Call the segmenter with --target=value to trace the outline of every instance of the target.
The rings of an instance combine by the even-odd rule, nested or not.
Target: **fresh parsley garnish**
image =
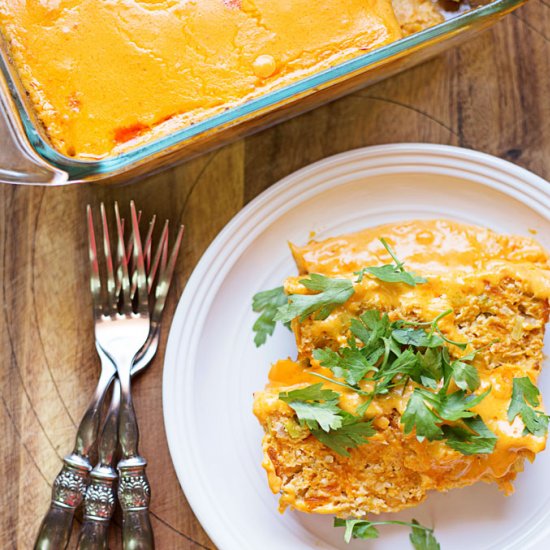
[[[536,436],[542,436],[546,434],[548,430],[549,417],[541,411],[534,409],[540,405],[539,390],[531,381],[527,376],[523,377],[516,377],[513,381],[512,397],[508,411],[508,422],[512,422],[519,414],[525,426],[525,432],[530,433]]]
[[[313,350],[313,358],[333,373],[334,379],[318,373],[312,375],[349,389],[366,398],[353,416],[339,408],[339,393],[323,388],[322,383],[279,395],[294,411],[301,427],[307,427],[312,435],[340,454],[347,455],[351,449],[366,442],[374,432],[370,421],[365,421],[363,417],[375,397],[386,394],[393,388],[400,385],[404,396],[410,382],[415,384],[401,419],[406,434],[414,432],[419,440],[444,440],[452,448],[465,454],[488,453],[494,449],[496,437],[472,409],[490,392],[490,388],[479,395],[473,394],[481,386],[478,371],[471,363],[480,350],[475,350],[455,360],[451,360],[446,344],[465,350],[469,342],[454,341],[445,335],[439,325],[440,320],[451,314],[452,310],[444,311],[429,322],[396,320],[391,322],[386,313],[372,310],[351,321],[348,345],[336,350],[329,348]],[[285,294],[283,287],[257,293],[253,299],[253,310],[261,315],[253,326],[256,346],[262,345],[273,332],[277,321],[287,323],[297,318],[301,322],[310,316],[317,320],[324,320],[339,306],[345,303],[354,293],[354,284],[349,279],[329,277],[314,273],[298,282],[315,294]],[[534,408],[539,404],[538,391],[527,378],[514,380],[514,391],[508,415],[511,422],[519,413],[526,426],[526,431],[539,435],[547,432],[549,417]],[[368,273],[388,282],[401,282],[414,286],[427,280],[406,270],[386,241],[380,240],[396,264],[366,268],[358,272],[358,282]],[[364,381],[371,382],[368,391],[360,384]],[[450,392],[452,382],[459,390]]]
[[[414,272],[405,270],[404,263],[397,258],[395,253],[385,239],[380,238],[380,241],[396,264],[389,264],[380,266],[367,267],[353,273],[358,276],[356,283],[362,282],[364,275],[368,273],[385,282],[396,283],[403,283],[408,285],[414,287],[418,284],[426,283],[427,279],[416,274]]]
[[[471,418],[463,420],[462,424],[458,424],[453,426],[444,424],[443,429],[445,436],[447,445],[465,455],[480,454],[489,454],[493,452],[497,441],[495,434],[488,428],[480,417],[477,415]]]
[[[375,539],[379,537],[379,531],[376,529],[375,524],[366,520],[354,519],[348,519],[334,518],[334,527],[345,527],[344,539],[347,544],[354,538],[359,539]]]
[[[420,368],[420,378],[419,382],[424,386],[433,389],[437,389],[437,385],[443,376],[443,349],[439,348],[428,348],[423,352],[417,351],[416,357]]]
[[[430,441],[440,439],[442,440],[443,432],[440,426],[441,420],[432,410],[421,392],[417,389],[415,389],[408,402],[405,410],[401,418],[401,422],[404,427],[404,433],[407,434],[411,433],[413,429],[416,429],[416,436],[419,441],[426,439]]]
[[[343,379],[350,385],[355,385],[364,378],[367,372],[377,369],[369,360],[362,351],[355,347],[342,348],[339,354],[329,348],[321,349],[315,349],[313,352],[314,359],[318,360],[321,365],[330,369],[337,378]]]
[[[437,394],[424,389],[424,395],[429,395],[428,399],[432,404],[434,409],[441,418],[453,422],[467,418],[472,418],[477,416],[471,409],[478,405],[490,392],[491,388],[480,394],[467,393],[466,391],[461,390],[451,393],[438,392]]]
[[[474,366],[461,360],[457,360],[451,364],[452,376],[457,386],[461,389],[465,391],[468,389],[474,391],[479,387],[480,383],[479,373]]]
[[[253,311],[260,314],[253,326],[253,330],[255,333],[254,343],[258,347],[262,345],[266,342],[268,336],[273,334],[276,324],[275,316],[279,307],[287,304],[288,298],[284,291],[284,287],[280,286],[273,289],[257,293],[253,297],[252,307]]]
[[[393,331],[392,334],[393,339],[399,343],[405,345],[411,345],[417,347],[424,347],[433,348],[442,346],[443,340],[438,334],[428,333],[425,331],[420,329],[406,328],[398,328]]]
[[[342,456],[349,456],[349,450],[357,447],[368,442],[368,438],[372,436],[376,433],[371,422],[342,411],[343,423],[341,427],[337,429],[332,429],[327,432],[319,430],[312,430],[311,433],[315,437],[322,443]]]
[[[432,339],[435,335],[436,332],[440,339],[447,343],[458,347],[464,351],[467,347],[469,342],[462,342],[454,341],[446,337],[439,326],[439,321],[443,318],[453,313],[453,309],[449,309],[436,316],[432,321],[426,322],[404,321],[398,321],[397,324],[400,328],[405,328],[405,330],[413,331],[414,329],[404,327],[425,327],[429,328],[428,335]]]
[[[314,376],[336,383],[366,397],[357,414],[363,416],[376,396],[386,394],[395,386],[403,386],[403,393],[411,380],[417,385],[411,393],[401,420],[406,434],[414,432],[418,440],[443,440],[452,448],[466,454],[492,452],[497,439],[484,424],[479,416],[471,410],[490,393],[490,388],[478,395],[474,393],[480,386],[479,374],[475,366],[471,364],[480,350],[474,350],[456,360],[451,360],[445,338],[439,334],[438,320],[450,314],[451,310],[444,312],[429,322],[390,321],[387,315],[374,310],[365,312],[359,319],[352,319],[350,326],[351,335],[347,345],[336,351],[329,348],[313,350],[313,357],[321,366],[332,370],[335,380],[314,372]],[[370,391],[362,390],[361,381],[370,381]],[[452,381],[459,390],[450,391]],[[457,342],[462,348],[468,343]],[[447,423],[452,423],[453,429],[448,428]]]
[[[429,529],[421,525],[415,520],[413,518],[412,523],[413,524],[411,533],[409,536],[410,542],[415,550],[440,550],[440,545],[434,536],[433,529]]]
[[[262,346],[273,333],[278,320],[289,326],[290,321],[297,317],[303,322],[308,316],[313,314],[316,320],[325,320],[335,308],[344,303],[354,294],[353,282],[347,279],[333,278],[313,273],[306,279],[301,279],[300,283],[310,290],[318,292],[314,294],[294,294],[286,295],[282,286],[255,294],[252,303],[252,310],[260,315],[252,327],[255,334],[254,341],[257,347]]]
[[[418,441],[426,439],[430,441],[444,439],[447,445],[465,455],[476,454],[489,454],[493,452],[497,439],[484,423],[480,416],[471,410],[483,400],[489,393],[490,389],[479,395],[469,394],[462,390],[449,394],[442,392],[434,393],[426,389],[416,387],[401,418],[406,435],[411,433],[414,427]],[[448,420],[452,425],[442,423]]]
[[[365,421],[362,417],[353,415],[341,409],[338,404],[340,394],[328,389],[323,389],[323,383],[318,383],[304,388],[280,393],[279,398],[288,404],[295,412],[301,426],[307,426],[311,433],[315,437],[325,445],[343,456],[349,456],[349,450],[367,442],[369,437],[375,434],[370,421]]]
[[[323,383],[318,383],[305,388],[279,394],[279,398],[285,402],[295,411],[299,421],[302,425],[306,425],[311,430],[318,430],[319,428],[327,432],[332,429],[337,429],[342,426],[343,420],[340,414],[341,410],[338,405],[339,397],[338,393],[328,389],[322,389]]]
[[[376,526],[391,525],[399,525],[411,528],[410,541],[415,550],[440,550],[440,546],[433,533],[433,529],[423,526],[413,519],[410,523],[396,520],[392,521],[379,521],[371,522],[367,520],[334,518],[334,527],[345,527],[344,539],[348,544],[353,538],[358,539],[375,539],[379,537],[379,532]]]
[[[354,293],[353,282],[347,279],[332,278],[319,274],[311,273],[308,279],[301,279],[300,283],[310,290],[317,291],[317,294],[292,294],[288,296],[288,303],[278,308],[277,312],[274,318],[275,321],[288,322],[296,318],[302,322],[310,315],[315,314],[314,318],[318,320],[323,320],[327,318],[337,306],[344,304]]]

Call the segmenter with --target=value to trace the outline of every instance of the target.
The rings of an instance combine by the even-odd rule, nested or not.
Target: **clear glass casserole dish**
[[[409,36],[276,90],[272,91],[226,111],[133,148],[118,155],[98,160],[80,160],[63,155],[52,146],[41,123],[37,119],[30,101],[11,60],[5,40],[0,34],[0,126],[7,127],[0,135],[0,182],[24,184],[59,184],[101,180],[106,182],[126,181],[163,168],[207,151],[359,89],[419,63],[466,39],[470,36],[494,23],[504,15],[523,4],[527,0],[496,0],[490,3],[453,16],[440,24]]]

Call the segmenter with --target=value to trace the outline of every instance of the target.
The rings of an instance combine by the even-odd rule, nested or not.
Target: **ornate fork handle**
[[[149,515],[150,487],[145,471],[147,463],[145,459],[138,455],[139,430],[136,416],[132,401],[130,385],[130,373],[125,365],[118,364],[118,371],[122,395],[119,422],[119,437],[123,458],[118,462],[117,467],[119,475],[118,497],[123,513],[123,545],[125,550],[150,550],[154,548],[154,537]]]
[[[118,416],[120,400],[120,383],[115,379],[109,408],[102,431],[98,447],[98,462],[90,474],[90,483],[86,491],[84,502],[84,519],[79,538],[78,545],[78,550],[108,550],[108,538],[109,524],[116,505],[115,483],[117,478],[116,470],[112,467],[113,457],[117,446]]]
[[[101,404],[115,373],[114,367],[109,363],[103,365],[99,381],[92,400],[79,425],[74,450],[69,456],[65,457],[63,467],[53,483],[51,505],[42,522],[35,544],[35,550],[62,550],[68,545],[75,511],[82,502],[86,489],[90,472],[92,467],[88,457],[90,449],[97,437]]]
[[[72,529],[72,524],[75,510],[80,505],[86,488],[91,467],[88,458],[73,454],[64,458],[64,464],[61,471],[53,482],[51,506],[43,520],[35,546],[35,550],[59,550],[67,547]]]
[[[81,530],[78,545],[78,550],[108,550],[108,533],[111,518],[114,512],[116,502],[114,485],[116,481],[117,477],[116,473],[113,468],[107,468],[95,467],[90,476],[91,480],[86,492],[84,503],[84,521]]]
[[[149,550],[154,548],[154,538],[149,516],[150,487],[145,472],[146,460],[137,457],[118,463],[119,475],[118,496],[123,512],[123,534],[124,548],[128,550]],[[108,529],[115,505],[115,496],[114,485],[117,475],[112,471],[99,472],[95,467],[91,475],[92,480],[86,492],[84,522],[82,527],[78,546],[78,550],[108,550]]]
[[[120,381],[115,378],[111,400],[99,441],[98,450],[98,463],[90,473],[90,483],[87,488],[83,502],[84,512],[83,524],[79,535],[78,550],[107,550],[109,527],[116,503],[116,490],[115,486],[118,476],[113,464],[113,459],[118,443],[118,429],[120,406]],[[132,377],[149,364],[157,349],[159,340],[160,323],[153,323],[147,342],[143,349],[143,353],[139,352],[137,361],[133,364],[131,372]],[[98,346],[98,352],[101,358],[109,360],[102,348]],[[139,532],[149,532],[146,524]],[[151,536],[147,535],[147,541]]]
[[[150,486],[145,472],[146,460],[138,456],[121,460],[117,465],[119,476],[118,497],[123,513],[123,542],[125,550],[149,550],[154,548],[154,537],[149,514],[150,492]]]

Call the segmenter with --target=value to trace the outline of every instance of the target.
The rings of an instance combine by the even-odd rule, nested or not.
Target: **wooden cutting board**
[[[140,448],[149,461],[148,474],[153,487],[152,515],[158,549],[215,549],[195,518],[179,486],[169,457],[163,425],[161,395],[163,353],[171,315],[192,269],[212,239],[241,207],[270,185],[291,172],[323,157],[361,146],[393,142],[434,142],[468,147],[506,158],[550,180],[550,0],[533,0],[487,32],[417,68],[249,138],[132,185],[115,188],[87,185],[48,189],[0,186],[0,375],[0,480],[0,548],[5,549],[31,549],[38,526],[50,500],[51,483],[60,468],[61,457],[71,449],[75,428],[87,404],[98,374],[98,360],[94,351],[84,218],[86,203],[135,200],[147,219],[154,213],[188,228],[165,318],[162,344],[151,368],[135,384],[135,400],[142,435]],[[112,532],[112,548],[121,548],[119,527]]]

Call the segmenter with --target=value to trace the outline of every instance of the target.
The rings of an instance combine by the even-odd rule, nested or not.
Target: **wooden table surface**
[[[98,360],[94,350],[84,219],[85,204],[116,200],[125,204],[133,197],[147,218],[153,214],[186,224],[188,230],[177,268],[174,289],[168,304],[161,347],[149,371],[136,382],[134,390],[142,437],[140,448],[149,461],[148,473],[153,489],[151,509],[158,549],[215,549],[196,520],[177,481],[170,459],[164,432],[161,403],[162,365],[170,318],[191,271],[212,239],[244,204],[285,175],[326,156],[362,146],[394,142],[431,142],[464,146],[506,158],[550,180],[550,0],[533,0],[472,41],[398,76],[170,170],[125,187],[79,185],[62,188],[34,188],[0,186],[0,374],[0,546],[4,549],[30,549],[42,516],[48,506],[52,482],[59,469],[62,456],[70,451],[77,423],[86,406],[98,375]],[[112,548],[120,548],[120,532],[117,526],[112,538]]]

